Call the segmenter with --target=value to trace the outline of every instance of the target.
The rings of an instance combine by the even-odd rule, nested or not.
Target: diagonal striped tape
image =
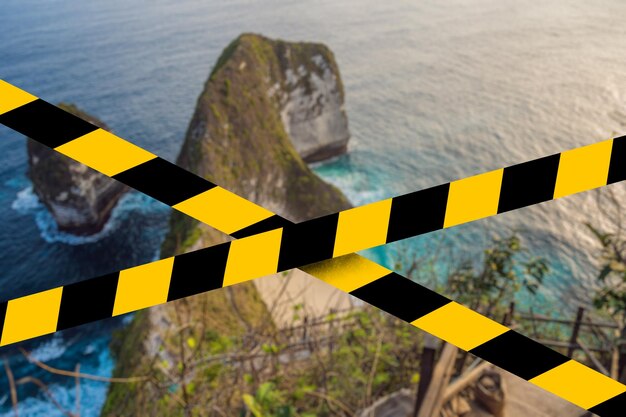
[[[436,314],[433,312],[425,316],[425,320],[420,319],[414,322],[415,325],[431,332],[437,334],[436,330],[444,328],[444,326],[436,325],[433,329],[433,319],[436,324],[441,318],[445,318],[441,323],[450,322],[454,322],[454,318],[465,318],[461,322],[466,324],[471,323],[475,324],[474,328],[475,327],[480,327],[480,319],[485,320],[490,324],[482,326],[481,332],[486,335],[480,336],[476,339],[476,335],[469,338],[460,336],[462,333],[462,328],[468,328],[464,326],[461,328],[453,330],[451,334],[438,334],[441,337],[452,342],[462,348],[469,350],[472,346],[477,345],[475,340],[480,340],[485,337],[494,334],[498,332],[502,333],[503,328],[505,332],[507,329],[494,322],[481,316],[476,313],[472,312],[459,305],[448,300],[448,302],[445,307],[441,307],[437,310]],[[357,226],[365,220],[366,221],[368,217],[373,216],[378,218],[381,212],[383,213],[387,210],[389,210],[387,206],[391,203],[391,200],[387,200],[385,201],[368,206],[364,206],[368,209],[360,212],[353,212],[351,215],[345,216],[344,220],[343,227],[349,230],[356,224]],[[121,274],[120,277],[120,286],[124,282],[139,282],[142,276],[144,280],[148,277],[155,276],[166,276],[162,273],[159,274],[159,269],[157,268],[150,273],[138,271],[137,268],[132,268],[132,269],[127,272],[126,276],[131,276],[135,278],[132,279],[121,280]],[[363,259],[364,258],[358,258],[357,255],[352,255],[342,260],[341,264],[345,266],[349,264],[353,264],[348,270],[360,270],[362,275],[367,270],[385,270],[381,267],[376,265],[373,269],[371,264],[369,268],[354,268],[355,264],[358,264],[360,259],[361,263],[363,262],[367,263],[370,262]],[[255,245],[251,245],[247,248],[241,247],[236,251],[231,250],[230,256],[228,256],[228,263],[233,265],[237,265],[241,262],[233,261],[231,259],[237,259],[237,256],[241,257],[242,260],[245,259],[245,255],[249,249],[254,249]],[[479,184],[479,188],[489,190],[489,188],[493,186],[495,174],[489,173],[493,176],[490,179],[488,175],[486,175],[482,178],[479,177],[481,176],[473,177],[476,181],[475,184]],[[376,225],[374,225],[373,229],[378,229],[378,231],[374,233],[366,234],[362,237],[365,239],[372,239],[372,236],[378,235],[378,238],[384,232],[383,228],[385,223],[380,222]],[[452,219],[446,227],[464,222],[465,221],[459,221],[458,218],[459,213],[452,213],[455,215],[450,215],[446,214],[446,219]],[[459,186],[457,195],[462,197],[463,192],[467,190],[467,184],[463,184],[459,182],[457,182],[458,187]],[[240,271],[231,272],[232,279],[228,277],[229,285],[238,281],[233,281],[233,279],[236,279],[242,275]],[[276,216],[272,217],[266,217],[264,221],[261,221],[261,224],[267,224],[271,225],[276,223]],[[485,212],[486,208],[488,208],[488,204],[484,204],[480,207],[474,207],[476,213]],[[268,233],[267,239],[265,243],[269,243],[271,245],[276,239],[276,235],[272,236]],[[379,278],[376,282],[378,287],[382,282],[397,282],[397,279],[393,281],[386,279]],[[334,256],[341,255],[341,245],[337,246],[335,246]],[[367,290],[363,290],[360,292],[365,291],[365,293],[361,294],[360,298],[365,299],[367,298]],[[268,269],[273,269],[274,267],[272,262],[270,262],[265,265]],[[395,314],[408,321],[410,321],[399,312],[392,313]],[[345,259],[356,259],[356,262],[346,262]],[[142,156],[140,150],[135,150],[135,153],[140,155],[139,160]],[[573,192],[571,187],[573,186],[569,185],[570,188],[569,193],[578,192],[575,188]],[[152,160],[156,157],[152,156],[150,158],[146,158],[146,162]],[[86,147],[87,154],[89,154],[90,149],[91,145]],[[371,273],[366,273],[363,275],[373,278]],[[88,157],[80,162],[85,162],[90,161]],[[382,289],[386,288],[384,284],[381,289],[377,287],[377,291],[375,293]],[[466,310],[470,314],[462,314],[460,313]],[[332,270],[335,268],[328,268],[327,266],[322,269]],[[116,175],[112,173],[114,172],[108,171],[107,174],[110,175]],[[168,260],[158,261],[160,262],[170,262],[171,258]],[[370,302],[375,305],[377,305],[377,303],[370,299]],[[347,240],[347,245],[351,245],[350,240]],[[224,278],[225,282],[227,280],[227,276],[225,274]],[[161,285],[161,291],[163,291],[164,285]],[[105,168],[100,170],[104,173],[104,170],[109,168]],[[338,278],[336,273],[333,279]],[[93,166],[95,162],[91,161],[91,165]],[[106,282],[107,280],[103,278],[102,282]],[[334,261],[330,261],[325,264],[329,264]],[[390,311],[389,307],[384,310]],[[359,296],[357,292],[353,294]],[[74,153],[81,154],[79,151]],[[252,225],[253,228],[258,226]],[[460,213],[461,217],[464,213]],[[415,302],[415,298],[411,301]],[[581,365],[585,369],[589,369]],[[585,158],[584,153],[582,158]],[[506,209],[501,210],[506,212]],[[243,276],[244,275],[248,272],[244,272]],[[251,202],[249,204],[254,206]],[[155,265],[149,264],[153,267]],[[601,152],[598,153],[602,156]],[[564,181],[563,184],[567,185]],[[387,270],[388,273],[392,272]],[[103,151],[107,151],[104,148]],[[350,280],[346,280],[347,283]],[[158,298],[154,298],[155,301]],[[119,304],[116,302],[116,306]],[[224,190],[225,193],[229,193],[227,192]],[[453,223],[456,221],[458,223]],[[346,242],[344,242],[345,247]],[[409,282],[411,281],[403,280]],[[410,283],[416,285],[418,284]],[[384,304],[384,299],[382,303]],[[336,227],[339,229],[339,226]],[[85,152],[84,150],[81,152]],[[574,187],[576,186],[574,183]],[[129,271],[133,271],[132,273]],[[139,274],[136,272],[140,272]],[[435,331],[431,331],[434,329]],[[556,191],[555,194],[556,197]]]
[[[613,139],[467,178],[340,213],[335,227],[332,254],[336,256],[488,217],[500,213],[577,193],[626,179],[626,144],[624,139]],[[105,174],[118,180],[203,222],[210,223],[226,233],[236,233],[242,228],[272,217],[272,213],[256,205],[242,204],[245,200],[134,145],[5,82],[0,81],[0,94],[3,104],[0,108],[0,123],[5,125]]]

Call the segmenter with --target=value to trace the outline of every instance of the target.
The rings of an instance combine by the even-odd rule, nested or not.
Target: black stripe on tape
[[[589,411],[597,415],[604,417],[623,417],[626,413],[626,393],[622,393],[600,404],[589,409]]]
[[[98,127],[79,118],[59,108],[40,99],[38,99],[1,115],[0,116],[0,122],[8,127],[21,133],[51,148],[55,148],[68,142],[98,129]]]
[[[529,380],[547,371],[568,361],[569,358],[561,354],[514,331],[507,331],[501,335],[469,351],[479,357],[524,379]]]
[[[159,157],[158,157],[113,176],[113,178],[123,183],[168,205],[173,206],[196,195],[209,190],[215,187],[213,183],[183,169]]]
[[[223,281],[230,245],[230,241],[223,244],[176,256],[174,260],[173,268],[168,295],[168,301],[174,300],[223,287]]]
[[[287,226],[292,224],[291,222],[277,215],[272,216],[233,233],[231,233],[231,236],[237,239],[239,239],[253,235],[276,229]]]
[[[498,209],[498,213],[502,213],[508,211],[550,200],[553,198],[560,158],[560,154],[556,154],[509,167],[504,169]]]
[[[397,274],[393,272],[349,293],[350,294],[407,322],[411,322],[451,302],[451,300],[427,288]]]
[[[294,225],[290,225],[283,228],[281,244],[278,265],[278,271],[282,271],[306,265],[323,260],[333,258],[334,246],[339,214],[336,213],[331,215],[325,216]]]
[[[613,140],[611,157],[607,184],[611,184],[619,181],[626,180],[626,135]]]
[[[426,233],[437,230],[442,229],[444,224],[445,214],[449,190],[449,183],[419,191],[393,198],[391,208],[387,236],[387,243]]]
[[[6,313],[8,302],[6,301],[0,303],[0,335],[2,334],[1,332],[3,329]]]
[[[63,287],[61,302],[57,326],[57,330],[61,330],[77,326],[91,322],[112,317],[118,281],[119,273],[117,272],[71,284]]]

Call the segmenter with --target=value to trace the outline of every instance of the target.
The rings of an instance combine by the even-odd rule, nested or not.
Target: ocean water
[[[626,4],[618,0],[585,1],[477,0],[426,1],[392,0],[285,0],[249,1],[154,0],[150,1],[4,0],[0,7],[0,77],[53,102],[70,101],[102,119],[120,135],[170,160],[175,159],[198,94],[222,49],[241,32],[256,32],[283,39],[320,41],[329,45],[336,55],[346,89],[346,106],[353,138],[347,155],[314,167],[318,173],[341,188],[358,205],[598,141],[626,131],[626,28],[619,17],[626,15]],[[155,259],[166,229],[170,208],[133,192],[122,199],[105,231],[94,238],[78,238],[57,232],[49,215],[33,195],[26,174],[25,140],[18,135],[0,126],[0,298],[7,299]],[[525,304],[559,313],[570,311],[574,294],[583,297],[593,285],[593,241],[583,222],[607,223],[595,206],[599,192],[592,192],[391,245],[383,250],[369,251],[365,254],[392,267],[402,257],[437,255],[441,266],[478,255],[482,244],[492,235],[518,229],[532,253],[551,258],[552,271],[539,297],[524,300]],[[82,372],[110,375],[114,363],[107,348],[112,330],[124,324],[122,319],[107,321],[27,343],[26,347],[42,360],[60,368],[71,369],[80,361]],[[76,399],[74,381],[48,375],[27,364],[13,348],[0,352],[9,361],[17,378],[33,374],[50,384],[51,392],[65,407],[73,408]],[[46,416],[59,414],[34,386],[23,385],[19,391],[21,416]],[[83,382],[80,403],[82,416],[98,415],[107,389],[105,383]],[[0,377],[0,416],[12,416],[4,373]],[[625,198],[623,185],[610,186],[618,197]]]

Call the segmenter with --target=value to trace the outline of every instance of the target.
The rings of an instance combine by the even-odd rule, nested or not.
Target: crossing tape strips
[[[328,218],[325,224],[334,229],[332,255],[336,256],[488,217],[493,215],[577,193],[626,179],[626,140],[619,138],[609,140],[460,180],[342,212],[336,222]],[[0,80],[0,94],[3,104],[0,108],[0,123],[124,183],[201,221],[212,224],[225,233],[234,233],[245,227],[273,217],[272,213],[237,196],[104,130],[97,127],[5,82]]]
[[[472,311],[357,255],[342,256],[355,251],[474,220],[623,180],[626,176],[623,164],[626,144],[623,138],[611,140],[364,206],[294,225],[262,208],[41,100],[0,80],[0,122],[67,155],[125,183],[197,219],[243,239],[2,303],[0,309],[3,324],[1,346],[92,321],[132,311],[276,272],[339,256],[343,257],[303,268],[313,275],[376,306],[479,356],[583,407],[603,415],[611,415],[624,405],[624,386]],[[518,367],[511,359],[519,348]],[[594,380],[594,387],[587,387],[584,379]],[[543,363],[528,367],[524,361]]]

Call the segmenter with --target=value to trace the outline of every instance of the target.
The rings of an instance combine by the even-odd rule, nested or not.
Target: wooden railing
[[[534,313],[532,309],[522,313],[515,310],[515,303],[511,303],[501,322],[510,327],[518,330],[541,343],[554,348],[571,358],[581,351],[585,358],[578,355],[577,359],[584,361],[591,367],[606,375],[619,379],[624,377],[622,370],[626,368],[626,349],[622,349],[624,336],[618,337],[620,330],[617,324],[590,318],[584,307],[579,307],[572,319],[551,317]],[[423,349],[419,384],[417,392],[413,417],[438,417],[442,411],[443,406],[462,391],[470,387],[490,365],[476,359],[468,368],[466,356],[457,355],[458,350],[447,344],[441,345],[433,339],[427,339]],[[551,337],[545,335],[560,327],[567,329],[558,336]],[[456,361],[458,366],[455,373],[453,366]]]

